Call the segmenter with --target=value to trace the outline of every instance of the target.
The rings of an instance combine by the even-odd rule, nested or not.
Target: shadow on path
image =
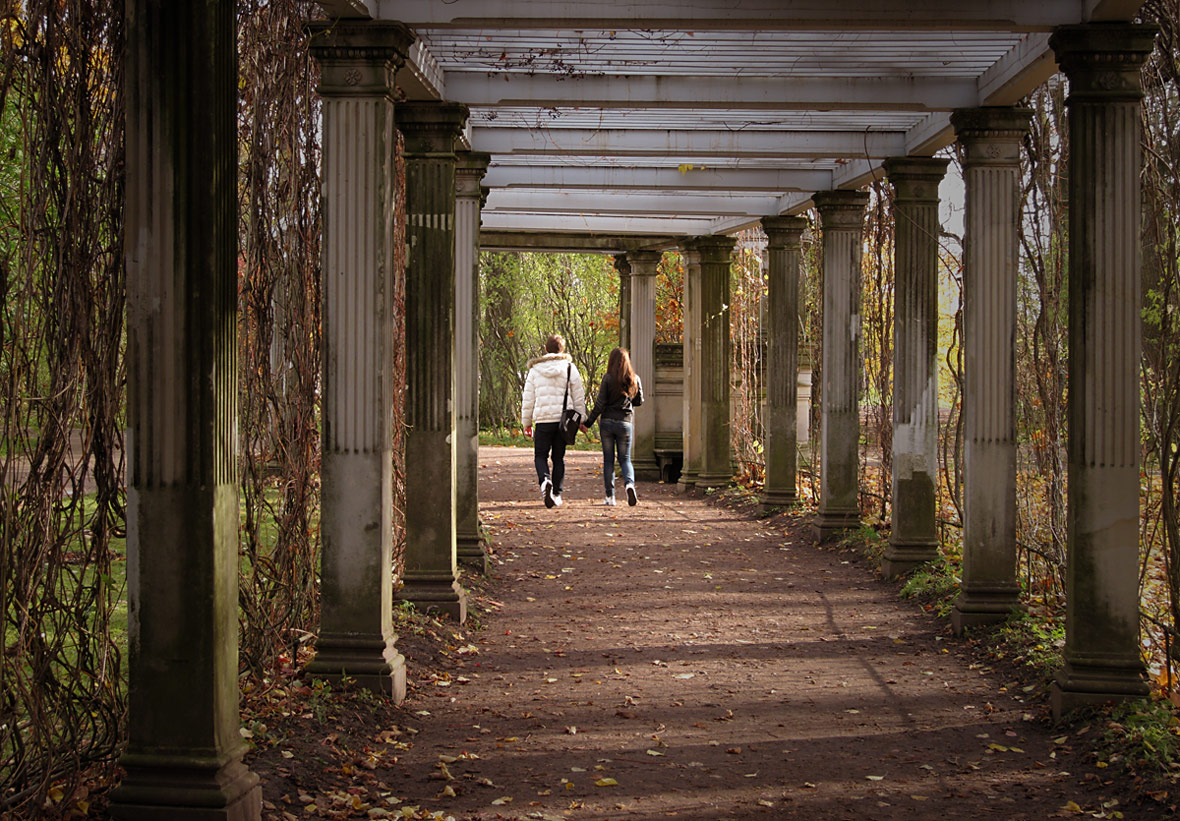
[[[1126,807],[1127,784],[1102,781],[1102,773],[1054,738],[1041,706],[1024,704],[944,634],[944,626],[903,601],[850,553],[815,547],[800,518],[772,525],[659,485],[640,484],[640,505],[603,508],[599,454],[570,451],[565,506],[550,511],[542,505],[528,450],[483,448],[481,452],[481,516],[494,542],[492,594],[501,605],[471,637],[479,651],[456,657],[454,677],[445,683],[418,680],[405,707],[422,725],[414,747],[402,757],[412,772],[438,774],[437,755],[457,756],[446,765],[453,780],[402,785],[412,799],[459,818],[580,819],[802,817],[820,819],[1043,818],[1060,814],[1069,801],[1091,810],[1119,796],[1128,818],[1143,818],[1150,809]],[[440,798],[445,783],[457,794]]]

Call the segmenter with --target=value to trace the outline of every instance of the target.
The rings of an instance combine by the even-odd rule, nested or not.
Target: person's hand
[[[586,433],[588,433],[589,429],[586,424],[580,424],[579,428],[581,432]]]
[[[524,428],[524,434],[530,438],[534,437],[533,436],[533,430],[532,425]]]

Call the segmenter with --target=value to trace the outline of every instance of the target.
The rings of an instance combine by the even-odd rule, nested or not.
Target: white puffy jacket
[[[527,428],[539,423],[560,421],[564,396],[566,388],[567,368],[573,361],[568,353],[551,353],[530,361],[523,394],[521,413],[522,426]],[[577,365],[569,369],[569,397],[566,406],[578,410],[584,420],[587,415],[583,383]]]

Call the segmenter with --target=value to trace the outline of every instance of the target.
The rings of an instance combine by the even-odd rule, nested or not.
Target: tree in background
[[[527,360],[542,353],[545,340],[552,332],[563,335],[567,347],[587,386],[596,386],[602,375],[610,350],[618,344],[618,277],[611,258],[604,255],[483,252],[480,256],[480,286],[482,311],[480,321],[480,427],[510,430],[519,425],[520,397],[527,371]]]

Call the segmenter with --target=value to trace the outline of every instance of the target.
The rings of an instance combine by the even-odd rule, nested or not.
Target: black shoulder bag
[[[569,396],[569,387],[572,368],[572,362],[567,368],[567,382],[563,399],[563,408],[559,426],[564,439],[568,445],[574,444],[578,433],[582,418],[580,413],[575,409],[567,407]]]

